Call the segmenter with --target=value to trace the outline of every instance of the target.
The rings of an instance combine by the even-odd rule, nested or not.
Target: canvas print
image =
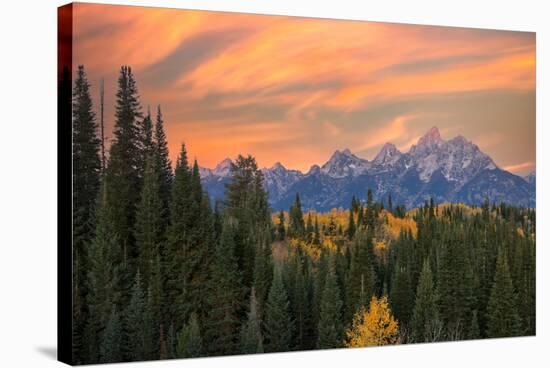
[[[59,176],[71,206],[60,243],[60,280],[69,290],[60,289],[60,354],[71,364],[102,363],[379,346],[536,335],[535,289],[536,225],[535,88],[536,42],[535,33],[143,7],[75,3],[59,9],[60,162],[70,164]]]

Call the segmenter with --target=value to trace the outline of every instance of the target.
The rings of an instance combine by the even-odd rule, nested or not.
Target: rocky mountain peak
[[[388,142],[384,144],[384,145],[380,151],[376,156],[373,161],[374,165],[378,165],[393,164],[401,157],[402,153],[398,150],[394,144]]]

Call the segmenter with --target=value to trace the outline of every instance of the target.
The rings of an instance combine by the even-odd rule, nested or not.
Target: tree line
[[[253,156],[239,156],[232,165],[224,200],[213,204],[201,186],[198,162],[189,162],[183,143],[174,167],[170,161],[162,111],[158,106],[155,117],[142,111],[137,85],[131,67],[120,67],[112,142],[107,157],[103,153],[103,143],[84,66],[79,66],[73,88],[73,358],[76,363],[114,362],[390,344],[535,334],[535,210],[488,204],[474,209],[456,204],[443,208],[431,203],[408,213],[403,206],[375,202],[369,189],[365,203],[353,197],[345,228],[333,221],[320,225],[316,214],[303,214],[299,194],[290,209],[273,220],[261,173]],[[402,230],[387,248],[379,249],[376,244],[388,214],[400,218],[411,217],[418,231]]]

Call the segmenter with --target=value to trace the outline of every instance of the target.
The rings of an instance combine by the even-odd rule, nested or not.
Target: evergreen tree
[[[347,281],[346,306],[346,321],[350,322],[355,312],[362,306],[366,306],[374,292],[375,276],[372,264],[373,260],[372,249],[373,245],[372,240],[365,231],[360,229],[356,234],[352,246],[351,262],[348,280]]]
[[[280,272],[276,270],[274,277],[272,286],[268,298],[266,309],[265,321],[266,345],[265,347],[267,352],[276,352],[289,351],[293,329],[293,321],[291,321],[288,296]]]
[[[122,339],[120,318],[114,306],[106,326],[100,348],[100,363],[110,363],[123,361],[122,348]]]
[[[170,208],[169,204],[171,195],[171,188],[173,180],[173,174],[167,143],[166,135],[164,129],[164,122],[160,106],[157,107],[157,115],[154,130],[154,148],[158,171],[160,187],[160,195],[162,199],[163,207],[164,228],[168,225],[169,219],[169,212]]]
[[[264,231],[262,236],[258,238],[259,242],[255,251],[254,271],[253,280],[253,287],[255,290],[255,297],[257,297],[257,306],[259,315],[263,316],[266,301],[272,281],[273,275],[273,262],[271,248],[271,242],[269,230],[267,227]]]
[[[152,267],[157,257],[161,255],[164,238],[163,228],[162,207],[163,206],[159,188],[158,173],[155,162],[154,157],[149,155],[146,167],[142,192],[140,202],[138,206],[136,220],[136,242],[139,252],[138,266],[143,276],[144,289],[147,289],[152,277]]]
[[[210,272],[211,276],[209,292],[209,305],[208,324],[205,332],[208,343],[206,347],[211,355],[226,355],[238,353],[237,345],[239,334],[239,313],[242,307],[242,300],[244,296],[242,284],[242,278],[235,255],[235,233],[232,225],[226,221],[223,226],[221,237],[216,249]]]
[[[168,229],[168,265],[166,285],[167,305],[171,308],[170,312],[175,328],[179,330],[189,318],[192,311],[198,314],[199,319],[203,319],[206,311],[207,297],[208,261],[211,257],[213,238],[213,226],[210,206],[207,197],[203,192],[201,187],[198,166],[195,161],[193,170],[189,170],[185,148],[184,144],[178,159],[172,193],[171,223]]]
[[[243,283],[246,287],[250,287],[253,281],[255,246],[259,243],[258,238],[265,228],[271,228],[271,216],[267,199],[267,194],[264,189],[263,182],[263,173],[258,168],[253,156],[242,157],[240,154],[231,166],[231,179],[226,185],[225,199],[226,215],[236,221],[235,232],[236,252],[239,268],[242,272]]]
[[[428,337],[430,333],[437,325],[438,318],[437,301],[433,282],[433,278],[429,261],[425,259],[416,294],[416,299],[413,312],[411,326],[414,340],[418,342],[423,342],[430,341]]]
[[[318,326],[318,341],[317,345],[319,349],[336,348],[341,346],[343,339],[342,308],[342,303],[340,295],[340,292],[332,266],[331,269],[327,276],[321,300],[320,315]]]
[[[177,344],[176,353],[178,358],[192,358],[201,356],[202,352],[202,339],[201,337],[198,319],[196,314],[192,313],[189,321],[180,331],[177,336]]]
[[[291,236],[301,238],[305,235],[305,225],[302,211],[300,198],[298,193],[296,193],[295,202],[291,207],[289,213],[289,219],[288,234]]]
[[[398,264],[395,271],[394,280],[392,284],[390,296],[390,303],[395,316],[399,322],[401,326],[408,326],[409,319],[414,305],[414,294],[409,277],[409,273],[407,269]]]
[[[240,341],[241,351],[244,354],[263,353],[263,339],[262,335],[261,322],[258,311],[258,305],[254,288],[251,288],[250,304],[247,321],[243,325],[241,329]]]
[[[520,333],[520,321],[517,309],[517,304],[516,295],[513,286],[505,253],[502,249],[498,255],[495,274],[494,281],[489,300],[487,312],[488,314],[488,329],[487,333],[488,337],[503,337],[518,336]]]
[[[100,185],[101,162],[99,152],[101,142],[97,136],[97,124],[95,120],[90,92],[90,86],[83,66],[79,66],[73,90],[72,126],[72,154],[73,172],[72,176],[73,190],[73,279],[73,333],[75,337],[73,345],[73,353],[75,361],[79,361],[84,358],[79,341],[88,316],[88,309],[86,304],[87,294],[87,271],[89,267],[88,256],[88,245],[94,235],[95,217],[95,207]]]
[[[352,240],[355,234],[356,228],[354,220],[353,212],[351,209],[349,212],[349,218],[347,231],[347,235],[349,240]]]
[[[279,219],[279,222],[277,226],[277,236],[280,241],[284,240],[286,236],[285,223],[284,211],[280,211],[278,219]]]
[[[120,257],[112,261],[128,269],[121,281],[120,289],[128,289],[134,276],[133,262],[137,254],[134,242],[133,235],[136,207],[141,189],[141,154],[140,128],[138,122],[142,115],[136,83],[130,67],[124,66],[120,69],[115,114],[115,124],[113,132],[114,138],[110,151],[105,180],[108,206],[115,233],[119,236]]]
[[[138,270],[132,290],[130,301],[124,313],[123,336],[123,355],[125,360],[136,361],[147,359],[150,352],[146,349],[146,343],[150,331],[146,331],[146,315],[148,311],[146,309],[147,301],[142,287],[140,271]]]

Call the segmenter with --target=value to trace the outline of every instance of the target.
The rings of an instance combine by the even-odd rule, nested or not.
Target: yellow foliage
[[[351,329],[346,332],[347,337],[346,346],[351,347],[379,346],[395,344],[399,344],[398,327],[398,323],[394,318],[388,305],[387,297],[383,297],[379,299],[373,296],[370,303],[368,312],[362,307],[354,316]]]
[[[389,235],[392,239],[398,239],[399,235],[402,230],[407,232],[410,231],[415,238],[417,235],[417,226],[416,222],[411,217],[407,216],[404,218],[395,217],[390,213],[386,213],[387,222],[384,226],[387,231]]]

